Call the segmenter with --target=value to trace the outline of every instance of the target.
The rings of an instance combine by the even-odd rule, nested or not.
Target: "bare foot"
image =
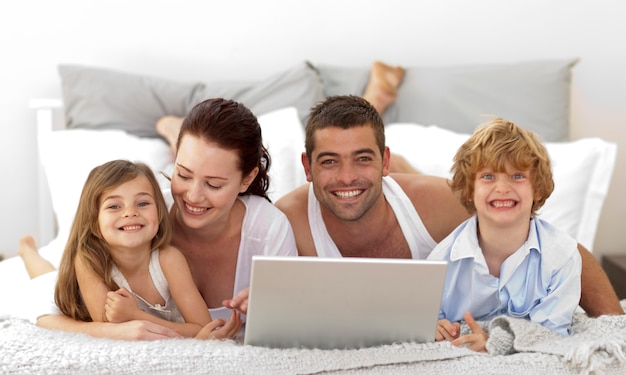
[[[37,245],[35,240],[33,236],[29,235],[25,235],[21,237],[19,241],[18,254],[22,257],[31,255],[33,252],[37,253]]]
[[[176,155],[176,145],[180,129],[184,120],[184,117],[170,116],[164,116],[159,119],[156,124],[156,128],[157,132],[165,138],[169,144],[172,151],[173,155]]]
[[[403,79],[405,72],[404,68],[397,66],[391,66],[377,60],[372,66],[369,81],[364,93],[363,97],[371,103],[381,115],[386,109],[396,98],[398,93],[397,90]]]
[[[47,260],[39,254],[35,239],[30,235],[26,235],[21,237],[19,241],[18,254],[22,259],[26,269],[31,279],[38,276],[55,270],[55,267]]]

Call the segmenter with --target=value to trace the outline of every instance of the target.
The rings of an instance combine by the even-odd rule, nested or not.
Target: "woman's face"
[[[244,180],[238,166],[239,159],[236,151],[222,148],[217,144],[192,135],[185,135],[182,139],[179,147],[171,180],[171,189],[175,204],[178,208],[177,219],[190,228],[200,228],[222,222],[227,222],[232,207],[240,192],[245,192],[248,186]]]

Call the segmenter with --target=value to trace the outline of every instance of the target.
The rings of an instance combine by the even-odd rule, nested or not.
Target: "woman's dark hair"
[[[214,142],[223,148],[237,151],[239,158],[239,168],[244,176],[248,175],[255,167],[259,167],[259,172],[247,190],[239,195],[255,195],[263,197],[270,201],[267,193],[270,181],[268,173],[271,162],[270,155],[263,144],[261,128],[255,115],[244,105],[235,101],[221,98],[215,98],[203,101],[194,106],[191,111],[185,118],[179,133],[176,147],[178,151],[182,138],[186,135],[191,135],[209,142]]]

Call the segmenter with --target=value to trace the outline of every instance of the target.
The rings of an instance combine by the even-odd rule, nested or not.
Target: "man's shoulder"
[[[452,191],[450,187],[447,179],[440,177],[415,174],[393,174],[391,176],[403,190],[412,204],[433,240],[439,242],[448,235],[462,222],[470,216]]]
[[[297,188],[286,194],[279,199],[275,202],[275,206],[289,216],[300,213],[301,213],[304,209],[305,213],[308,205],[308,193],[309,185],[308,183]]]
[[[447,179],[440,177],[420,174],[400,173],[395,173],[389,175],[402,189],[412,200],[416,197],[423,197],[424,194],[430,194],[443,192],[447,194],[450,190]]]
[[[308,216],[308,197],[309,185],[308,183],[297,188],[283,196],[275,203],[276,207],[286,215],[292,227],[296,240],[296,244],[300,255],[316,255],[315,248],[309,225]]]

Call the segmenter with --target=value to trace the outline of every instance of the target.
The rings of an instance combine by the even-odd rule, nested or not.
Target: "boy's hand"
[[[466,312],[464,315],[464,318],[470,329],[472,333],[461,337],[452,341],[452,345],[458,346],[463,345],[468,345],[469,349],[479,352],[486,352],[486,343],[488,339],[488,335],[476,322],[470,313]]]
[[[446,340],[451,341],[459,337],[460,331],[460,323],[456,322],[452,323],[446,319],[443,319],[438,321],[437,329],[435,339],[435,341],[441,341]]]

